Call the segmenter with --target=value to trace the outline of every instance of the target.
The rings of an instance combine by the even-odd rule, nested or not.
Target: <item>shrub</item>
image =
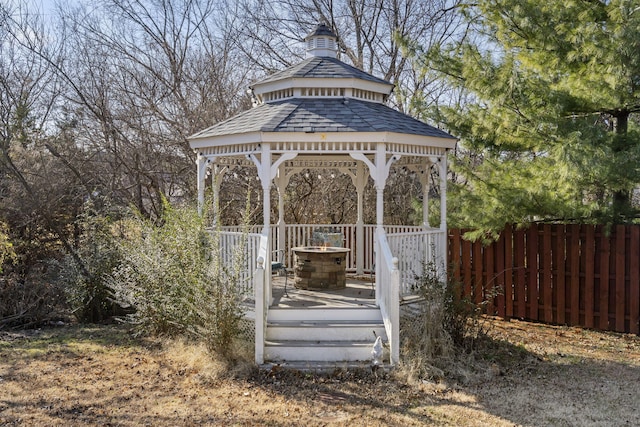
[[[418,290],[421,300],[416,311],[402,322],[402,332],[401,363],[403,370],[409,377],[427,379],[442,379],[446,377],[459,377],[464,375],[464,366],[457,365],[462,355],[471,351],[477,338],[482,332],[480,317],[482,310],[482,304],[475,304],[468,298],[463,296],[460,283],[443,281],[434,263],[427,263],[423,269],[423,274],[418,278]]]
[[[14,261],[15,259],[15,253],[13,249],[13,246],[9,238],[6,224],[0,221],[0,273],[2,273],[5,262]]]
[[[126,237],[121,242],[122,263],[114,270],[110,278],[110,286],[116,301],[124,307],[129,307],[134,311],[123,319],[134,324],[139,334],[185,336],[202,340],[210,351],[224,355],[231,355],[233,348],[233,341],[239,334],[241,320],[243,316],[238,291],[239,273],[244,251],[240,250],[231,262],[225,263],[218,244],[218,233],[206,230],[206,218],[199,215],[194,207],[174,208],[166,204],[160,226],[138,215],[128,220]]]
[[[103,213],[109,211],[109,207],[104,207],[100,210],[96,208],[94,201],[90,200],[84,204],[82,213],[76,220],[76,226],[80,231],[76,240],[75,250],[74,254],[68,253],[59,261],[52,262],[57,268],[58,275],[57,279],[65,291],[67,301],[75,317],[82,322],[99,322],[121,313],[121,309],[113,300],[111,291],[108,284],[108,279],[112,271],[120,262],[121,256],[117,242],[116,221],[108,214]]]
[[[32,266],[26,274],[7,271],[0,277],[0,329],[7,327],[20,328],[37,327],[53,320],[59,320],[65,317],[63,291],[49,276],[46,265],[41,264]]]
[[[8,227],[0,221],[0,329],[7,327],[19,328],[24,327],[37,327],[51,320],[58,319],[64,315],[65,302],[61,288],[52,279],[46,262],[30,262],[29,257],[19,250],[15,249],[10,237]]]

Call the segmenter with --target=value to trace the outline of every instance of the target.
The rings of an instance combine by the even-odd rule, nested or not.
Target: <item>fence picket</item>
[[[619,332],[624,332],[625,328],[625,257],[626,259],[625,244],[626,229],[625,225],[616,225],[615,258],[615,330]]]
[[[594,277],[595,237],[595,229],[591,226],[587,226],[585,230],[584,250],[585,256],[585,261],[584,266],[585,270],[584,301],[584,325],[588,328],[594,327],[594,313],[595,303],[594,299],[595,285]]]
[[[463,240],[462,245],[462,261],[464,269],[463,281],[464,285],[464,293],[471,298],[472,296],[472,261],[471,263],[472,255],[472,243],[467,240]]]
[[[580,267],[580,225],[576,224],[569,225],[570,231],[570,251],[568,251],[570,262],[570,301],[569,305],[570,315],[570,324],[575,325],[579,325],[580,321],[580,306],[579,302],[580,290],[580,275],[579,271]]]
[[[565,299],[566,295],[565,284],[566,272],[565,274],[566,264],[566,226],[561,224],[556,227],[554,249],[554,288],[556,299],[556,321],[559,325],[565,323],[565,316],[566,312]]]
[[[629,272],[629,283],[630,285],[629,300],[630,305],[629,310],[629,332],[635,334],[640,334],[640,262],[637,261],[640,259],[640,227],[631,227],[630,233],[629,262],[630,271]]]
[[[599,317],[599,329],[604,330],[609,330],[609,287],[610,273],[609,269],[610,259],[610,241],[604,230],[601,233],[600,273],[599,306],[600,319]]]
[[[461,270],[461,256],[460,252],[461,248],[461,241],[460,230],[453,230],[453,237],[451,235],[449,249],[450,247],[449,260],[448,265],[450,265],[453,270],[452,272],[452,276],[455,283],[460,283],[462,275]]]
[[[552,267],[551,262],[552,258],[551,239],[552,236],[550,224],[543,224],[542,229],[542,256],[540,257],[542,262],[542,275],[541,298],[543,305],[544,321],[549,323],[553,322],[553,298],[552,275]]]
[[[516,294],[517,304],[517,316],[520,318],[526,318],[526,284],[525,277],[526,279],[525,248],[525,235],[524,230],[517,230],[514,234],[515,263],[518,267],[516,271],[516,282],[514,285],[514,290]]]
[[[526,234],[527,242],[526,250],[527,274],[527,291],[529,311],[529,318],[533,320],[538,320],[539,316],[538,309],[538,298],[539,294],[538,290],[539,276],[538,254],[539,250],[538,243],[538,228],[535,224],[528,229]]]
[[[495,270],[495,283],[493,287],[498,292],[495,292],[495,307],[494,309],[496,314],[501,317],[505,317],[505,295],[506,291],[505,280],[505,233],[502,232],[499,239],[496,243],[495,262],[496,267]]]
[[[483,257],[482,244],[479,240],[473,243],[472,252],[472,258],[474,266],[474,302],[478,304],[483,303],[483,279],[484,275],[483,266]]]
[[[504,265],[504,294],[505,308],[504,312],[506,317],[511,317],[514,315],[513,304],[513,279],[514,275],[513,256],[513,234],[511,225],[507,225],[503,233],[504,241],[504,254],[505,258]]]
[[[483,298],[486,302],[486,314],[495,315],[494,307],[495,299],[495,293],[494,289],[497,285],[495,273],[494,253],[496,245],[489,245],[484,248],[483,266],[486,273],[483,282],[484,294]]]

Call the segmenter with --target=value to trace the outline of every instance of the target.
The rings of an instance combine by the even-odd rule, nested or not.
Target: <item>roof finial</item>
[[[304,38],[307,44],[307,57],[311,57],[315,56],[337,58],[337,42],[336,44],[337,37],[328,25],[327,25],[322,18],[315,29]]]

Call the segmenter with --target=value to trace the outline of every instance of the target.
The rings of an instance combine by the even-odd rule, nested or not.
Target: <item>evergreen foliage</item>
[[[422,69],[439,72],[454,87],[467,92],[466,102],[434,108],[429,114],[461,139],[460,150],[451,166],[457,179],[451,194],[449,225],[477,228],[482,233],[497,231],[507,223],[524,223],[541,220],[628,222],[638,214],[631,203],[633,189],[640,185],[640,57],[637,52],[640,45],[640,2],[628,0],[596,1],[574,0],[524,1],[502,0],[482,0],[462,9],[476,36],[454,45],[439,45],[425,51],[405,41],[405,46]]]

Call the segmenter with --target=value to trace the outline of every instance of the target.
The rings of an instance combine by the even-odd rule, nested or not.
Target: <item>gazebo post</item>
[[[261,182],[263,190],[263,227],[262,234],[267,236],[267,253],[269,266],[271,262],[271,254],[273,245],[270,227],[271,223],[270,214],[271,207],[270,202],[270,197],[272,182],[276,177],[278,169],[283,165],[285,161],[290,160],[296,157],[298,153],[287,153],[283,154],[272,164],[272,156],[270,143],[261,144],[261,150],[260,159],[257,158],[255,154],[250,154],[246,157],[256,165],[258,172],[258,176]],[[272,296],[271,275],[268,275],[267,283],[268,287],[267,295],[268,301],[272,301]]]
[[[273,178],[271,172],[272,163],[271,156],[271,148],[269,144],[261,144],[261,148],[260,159],[257,158],[255,154],[248,154],[247,158],[252,161],[256,166],[259,179],[260,179],[263,191],[263,225],[262,234],[267,236],[267,245],[266,252],[268,259],[264,261],[270,265],[271,261],[271,248],[272,246],[270,228],[270,198],[271,182]],[[267,279],[266,281],[267,289],[265,297],[270,301],[272,300],[271,275],[266,275]]]
[[[384,191],[391,166],[396,161],[400,159],[400,155],[393,155],[387,161],[386,154],[386,144],[382,142],[377,143],[375,155],[373,164],[363,153],[358,152],[354,153],[349,153],[351,157],[364,163],[368,167],[376,189],[376,236],[380,233],[383,228],[384,222]],[[380,260],[381,255],[379,250],[376,250],[375,261],[376,287],[375,285],[376,295],[376,303],[379,304],[380,294],[378,279],[380,276]],[[378,249],[379,243],[377,237],[374,240],[374,248]]]
[[[277,246],[276,248],[278,251],[285,250],[286,225],[284,217],[284,195],[289,179],[285,172],[284,164],[281,164],[278,168],[276,179],[276,183],[278,195],[278,220],[277,227],[278,231],[277,236]],[[286,254],[282,253],[284,257]]]
[[[430,227],[429,216],[429,206],[430,176],[430,172],[432,163],[430,159],[426,159],[426,164],[424,169],[420,175],[420,181],[422,185],[423,201],[423,226],[426,230]]]
[[[380,300],[382,293],[380,288],[381,282],[379,281],[381,270],[382,254],[380,250],[378,236],[383,228],[384,220],[384,189],[386,185],[386,179],[388,175],[389,169],[384,167],[386,163],[386,149],[384,143],[378,143],[375,158],[375,168],[371,170],[371,174],[374,179],[374,183],[376,191],[376,230],[374,242],[374,248],[376,256],[375,273],[376,280],[375,293],[376,304],[380,305]]]
[[[364,193],[367,177],[363,163],[358,162],[357,165],[355,181],[357,193],[357,210],[356,233],[356,274],[360,275],[364,274],[364,221],[363,217]]]
[[[271,181],[271,150],[269,144],[262,144],[261,146],[262,150],[260,162],[259,173],[263,189],[263,235],[267,235],[267,256],[266,265],[270,267],[272,259],[271,258],[272,244],[270,225],[270,212],[271,208],[270,203]],[[269,302],[272,301],[272,287],[271,276],[269,273],[267,280],[267,296]]]
[[[355,172],[350,168],[340,168],[339,170],[350,177],[357,193],[357,212],[356,231],[355,242],[356,264],[356,274],[360,275],[364,274],[364,221],[363,217],[364,207],[364,191],[367,181],[369,175],[367,170],[362,162],[357,162]]]
[[[220,202],[219,204],[220,196],[221,180],[228,170],[228,166],[220,167],[218,164],[213,166],[212,182],[212,186],[213,198],[212,202],[213,214],[213,226],[216,227],[220,224]]]
[[[447,260],[447,223],[446,219],[447,205],[447,159],[445,155],[439,159],[440,192],[440,220],[441,242],[439,242],[439,246],[442,250],[441,255],[443,255],[442,264],[442,269],[440,272],[441,281],[446,281],[446,272],[447,268],[446,264]]]
[[[205,181],[207,174],[208,165],[211,161],[201,154],[198,154],[196,162],[197,166],[197,177],[198,179],[197,183],[198,203],[198,214],[202,215],[203,211],[204,201],[205,185]]]

